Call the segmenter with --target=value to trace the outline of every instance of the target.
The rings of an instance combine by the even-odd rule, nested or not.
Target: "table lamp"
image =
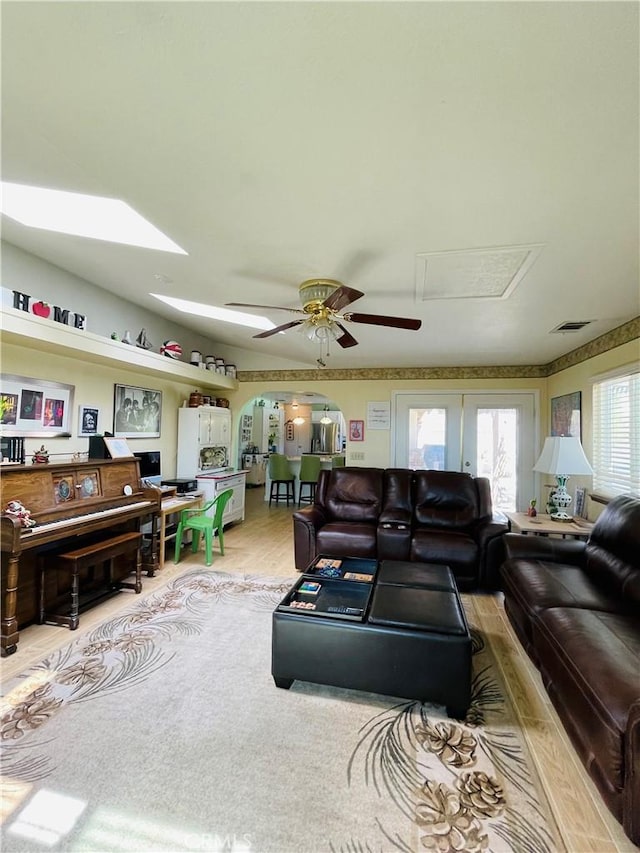
[[[572,500],[566,489],[566,484],[570,475],[591,475],[593,471],[585,455],[578,437],[552,436],[546,438],[542,452],[533,469],[535,471],[555,475],[556,479],[556,489],[551,498],[551,503],[555,506],[555,511],[551,512],[551,519],[558,521],[571,521],[572,517],[566,511]]]

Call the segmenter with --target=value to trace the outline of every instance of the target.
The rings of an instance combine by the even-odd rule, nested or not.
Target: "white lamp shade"
[[[561,436],[546,437],[542,452],[533,469],[538,472],[564,476],[575,475],[590,475],[594,472],[588,461],[578,438]]]

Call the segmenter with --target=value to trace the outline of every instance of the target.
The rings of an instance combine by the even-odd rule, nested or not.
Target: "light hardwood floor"
[[[536,670],[522,650],[505,616],[501,595],[475,595],[476,604],[483,632],[490,636],[533,758],[553,809],[566,850],[570,853],[631,853],[638,850],[626,837],[603,803],[575,754],[542,685]],[[291,507],[274,506],[270,509],[263,499],[263,489],[247,489],[247,510],[245,522],[233,525],[225,531],[225,556],[220,556],[216,542],[212,569],[232,573],[296,577],[293,556]],[[82,614],[79,628],[72,635],[66,628],[34,625],[21,630],[17,653],[1,660],[0,671],[3,682],[22,672],[50,652],[129,606],[132,601],[132,593],[122,592],[113,598]],[[153,578],[143,577],[143,595],[153,592],[172,578],[193,567],[204,565],[203,552],[195,555],[186,550],[177,567],[170,552],[164,568]]]

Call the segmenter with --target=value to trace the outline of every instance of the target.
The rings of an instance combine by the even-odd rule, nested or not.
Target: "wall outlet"
[[[365,455],[363,451],[353,451],[349,454],[351,462],[352,461],[364,461],[365,457]]]

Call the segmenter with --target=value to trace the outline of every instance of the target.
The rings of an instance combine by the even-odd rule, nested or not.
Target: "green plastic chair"
[[[199,547],[200,533],[204,533],[205,539],[205,558],[206,566],[211,566],[213,559],[213,538],[216,530],[219,538],[221,555],[224,555],[223,523],[222,518],[226,506],[233,493],[233,489],[228,489],[219,494],[214,500],[208,501],[203,507],[182,510],[176,534],[175,545],[175,564],[179,563],[182,549],[182,537],[185,530],[192,530],[192,552],[196,553]],[[212,507],[214,513],[208,514]]]
[[[271,485],[269,499],[269,507],[274,499],[278,503],[280,499],[286,499],[288,507],[290,499],[295,504],[294,480],[295,478],[290,466],[289,460],[282,454],[273,453],[269,455],[268,469]],[[281,495],[281,486],[284,486],[285,492]]]
[[[332,468],[344,467],[345,465],[345,456],[334,456],[333,459],[332,464]]]
[[[309,455],[303,455],[302,457],[299,475],[298,498],[298,507],[303,503],[314,504],[316,487],[321,468],[321,461],[319,456]],[[308,495],[303,495],[303,487],[308,487]]]

